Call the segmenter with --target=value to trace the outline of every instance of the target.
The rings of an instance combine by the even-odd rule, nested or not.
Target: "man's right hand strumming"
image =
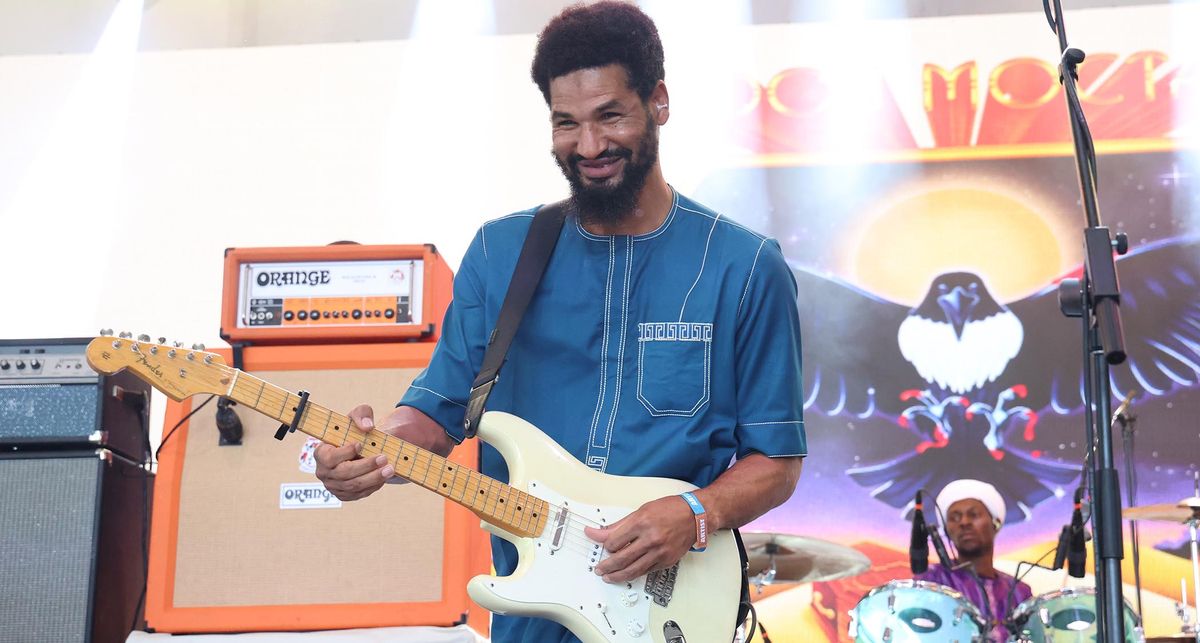
[[[316,464],[316,476],[330,492],[343,501],[356,500],[370,495],[379,489],[394,476],[394,469],[384,454],[367,459],[359,457],[360,443],[353,443],[338,447],[327,444],[318,445],[314,453]],[[358,428],[365,431],[375,428],[421,447],[434,451],[444,456],[449,454],[454,444],[439,425],[423,413],[411,407],[403,406],[397,407],[376,426],[372,407],[364,404],[354,408],[348,415]]]

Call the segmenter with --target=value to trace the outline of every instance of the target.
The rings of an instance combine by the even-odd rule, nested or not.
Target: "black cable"
[[[751,617],[751,625],[749,629],[745,630],[746,636],[743,643],[751,643],[758,627],[758,624],[756,610],[752,602],[747,602],[746,604],[749,609],[749,613]]]
[[[142,420],[144,453],[142,484],[142,504],[143,512],[141,524],[142,554],[142,579],[141,590],[131,615],[130,632],[137,629],[143,608],[148,586],[149,523],[150,519],[149,486],[149,480],[153,463],[151,456],[149,403],[145,403],[142,407],[139,414]]]
[[[937,528],[941,529],[945,533],[951,555],[952,560],[959,560],[959,553],[955,544],[949,536],[946,526],[946,521],[944,512],[938,503],[936,497],[923,488],[920,491],[932,498],[934,511],[938,518],[939,523]],[[952,571],[948,568],[947,572]]]
[[[1057,571],[1043,566],[1039,564],[1048,556],[1056,552],[1058,548],[1057,545],[1032,562],[1019,561],[1015,570],[1014,580],[1007,594],[1004,605],[1008,606],[1012,600],[1015,593],[1015,589],[1026,575],[1036,568],[1041,568],[1053,571]],[[1005,629],[1009,630],[1010,638],[1013,633],[1010,625],[1016,625],[1010,618],[1011,614],[1007,614],[1005,621]],[[1029,568],[1022,574],[1020,570],[1022,565],[1029,565]]]
[[[210,395],[204,402],[197,406],[174,425],[163,438],[159,446],[155,451],[154,456],[154,462],[157,464],[160,452],[172,435],[193,415],[215,399],[217,395]]]

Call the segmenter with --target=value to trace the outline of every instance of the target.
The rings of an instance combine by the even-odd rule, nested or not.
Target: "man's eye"
[[[607,112],[602,115],[603,120],[612,120],[620,118],[621,114],[616,112]]]

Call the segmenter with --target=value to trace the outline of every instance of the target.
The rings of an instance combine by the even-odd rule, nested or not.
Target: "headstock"
[[[128,332],[116,337],[111,336],[111,331],[102,331],[102,335],[89,343],[86,350],[87,362],[98,372],[110,375],[126,369],[177,402],[198,393],[227,394],[236,370],[227,366],[220,355],[205,351],[203,345],[196,344],[190,349],[184,349],[180,341],[168,346],[162,337],[158,343],[152,343],[147,335],[140,335],[136,340]]]

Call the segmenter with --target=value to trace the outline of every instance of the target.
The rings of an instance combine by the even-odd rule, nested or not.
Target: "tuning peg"
[[[204,351],[206,346],[202,343],[195,343],[192,345],[192,349],[196,351]]]
[[[118,334],[119,339],[120,338],[125,339],[131,339],[133,334],[127,331],[123,331]]]
[[[184,344],[180,341],[175,341],[171,344],[176,348],[181,348]]]
[[[99,335],[105,337],[111,337],[115,332],[110,328],[107,329],[102,329],[99,331]]]
[[[145,343],[149,343],[151,338],[148,334],[139,334],[137,338],[138,340],[139,341]]]
[[[166,343],[166,338],[164,337],[160,337],[156,340],[158,344],[165,345]]]

